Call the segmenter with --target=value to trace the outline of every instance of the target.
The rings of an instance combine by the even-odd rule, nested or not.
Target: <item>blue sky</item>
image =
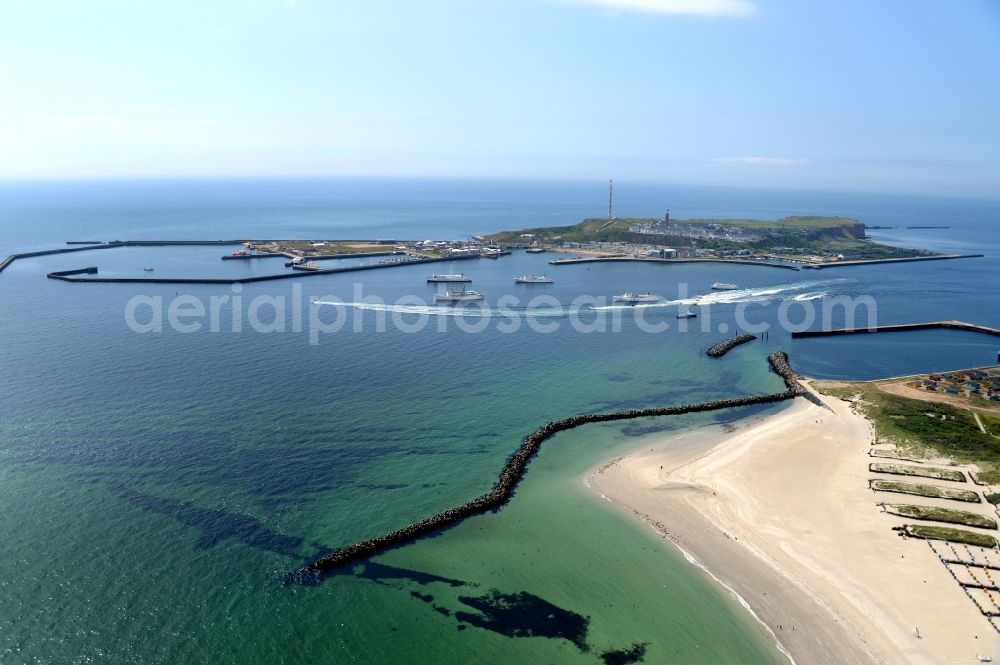
[[[1000,197],[1000,3],[996,0],[839,0],[835,3],[794,0],[370,0],[0,0],[0,178],[39,178],[262,175],[366,175],[586,179],[911,192]]]

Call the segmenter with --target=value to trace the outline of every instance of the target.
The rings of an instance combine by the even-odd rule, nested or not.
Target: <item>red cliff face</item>
[[[862,240],[866,238],[865,227],[863,223],[858,222],[854,222],[843,225],[846,234],[850,235],[856,239]]]

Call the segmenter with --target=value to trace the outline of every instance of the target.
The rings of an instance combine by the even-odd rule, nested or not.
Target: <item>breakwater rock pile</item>
[[[544,424],[522,440],[521,444],[508,459],[491,491],[464,504],[446,509],[433,516],[380,536],[339,548],[299,570],[299,577],[315,576],[372,556],[387,549],[401,545],[433,532],[453,525],[469,517],[500,508],[511,498],[517,485],[524,478],[529,460],[537,453],[543,442],[558,433],[587,424],[656,416],[669,416],[779,402],[808,393],[798,382],[798,374],[792,369],[784,352],[776,352],[767,357],[772,369],[783,378],[787,388],[784,392],[757,395],[678,406],[643,409],[631,409],[608,413],[578,415]]]
[[[706,355],[716,358],[721,357],[730,350],[740,345],[751,341],[757,339],[756,335],[746,333],[742,333],[731,338],[722,341],[712,346],[706,351]]]
[[[767,358],[772,368],[783,380],[787,388],[787,394],[791,397],[802,397],[819,406],[824,408],[829,409],[816,395],[808,390],[799,382],[800,376],[790,365],[788,361],[788,357],[785,352],[779,351],[772,354]]]

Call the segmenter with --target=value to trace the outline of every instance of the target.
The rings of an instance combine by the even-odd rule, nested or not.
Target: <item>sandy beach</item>
[[[871,435],[869,423],[840,400],[822,397],[827,409],[799,399],[774,415],[741,421],[735,431],[727,432],[716,426],[670,438],[594,467],[583,478],[588,486],[633,518],[642,521],[689,554],[720,582],[742,597],[799,665],[869,663],[936,665],[979,662],[982,654],[1000,661],[1000,637],[962,591],[924,541],[899,537],[891,528],[906,521],[883,513],[876,504],[894,499],[868,490]]]

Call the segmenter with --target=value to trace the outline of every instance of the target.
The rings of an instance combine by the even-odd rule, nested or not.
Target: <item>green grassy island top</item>
[[[733,219],[649,219],[640,218],[587,219],[575,225],[531,228],[497,233],[486,237],[487,241],[499,243],[537,243],[576,249],[604,250],[663,247],[677,250],[678,255],[706,256],[760,255],[764,254],[797,259],[834,260],[903,258],[935,255],[931,252],[895,247],[872,242],[866,238],[864,223],[854,219],[831,216],[791,216],[775,220]]]

